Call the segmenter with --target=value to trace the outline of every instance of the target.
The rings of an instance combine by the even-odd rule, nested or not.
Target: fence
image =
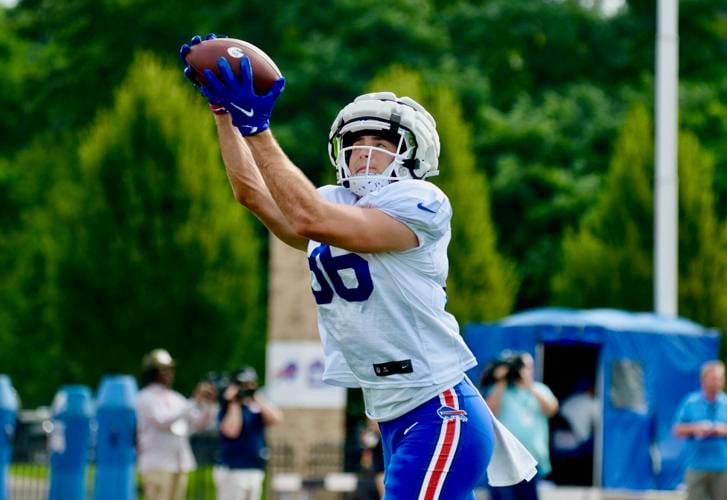
[[[10,498],[14,500],[47,500],[50,481],[50,464],[49,439],[54,426],[49,409],[41,408],[37,410],[19,412],[13,442],[12,458],[8,478]],[[189,475],[187,500],[215,500],[215,492],[211,469],[219,458],[219,438],[216,430],[208,430],[191,436],[190,442],[199,467]],[[306,461],[306,477],[301,479],[301,492],[323,491],[330,488],[336,490],[336,486],[330,486],[325,480],[326,474],[342,469],[340,449],[328,444],[319,444],[312,447]],[[271,448],[268,466],[269,477],[284,477],[292,471],[295,460],[293,448],[286,445]],[[95,474],[95,452],[93,444],[89,450],[89,463],[86,476],[87,498],[93,498]],[[347,500],[365,499],[369,497],[354,491],[350,494],[340,494],[325,497]],[[272,484],[267,498],[283,498]],[[138,500],[144,500],[141,483],[137,478]],[[367,483],[365,478],[356,489],[361,490]]]
[[[342,469],[339,448],[326,444],[319,444],[312,447],[306,463],[305,475],[292,470],[295,459],[292,447],[283,445],[271,448],[268,466],[269,483],[267,498],[271,500],[307,500],[311,499],[340,500],[371,500],[376,498],[372,478],[356,474],[343,474],[330,472]],[[9,477],[9,498],[13,500],[47,500],[50,479],[48,441],[53,425],[49,413],[43,409],[30,412],[20,412],[13,442],[13,451]],[[187,500],[215,500],[215,492],[212,477],[212,466],[218,459],[219,439],[216,431],[212,430],[193,435],[190,440],[199,467],[189,475]],[[557,488],[541,489],[542,500],[682,500],[686,497],[683,491],[658,492],[605,491],[594,488]],[[89,451],[89,464],[86,481],[88,499],[92,498],[95,475],[94,451],[92,447]],[[478,491],[477,500],[486,500],[488,496],[486,491]],[[138,500],[144,500],[143,493],[139,489]]]

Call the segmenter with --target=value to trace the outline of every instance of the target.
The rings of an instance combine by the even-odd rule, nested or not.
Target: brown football
[[[236,76],[240,77],[240,61],[243,56],[249,57],[252,73],[254,90],[257,95],[266,95],[275,83],[282,75],[274,61],[262,50],[249,42],[232,38],[213,38],[215,39],[204,40],[198,44],[191,46],[186,58],[187,63],[195,70],[196,79],[203,85],[206,81],[203,74],[203,69],[211,69],[219,78],[220,74],[217,64],[218,59],[222,56],[226,58]]]

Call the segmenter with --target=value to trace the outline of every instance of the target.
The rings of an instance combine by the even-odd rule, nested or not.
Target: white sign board
[[[272,402],[282,408],[345,408],[346,392],[345,388],[330,385],[323,383],[322,378],[324,367],[324,356],[321,344],[316,341],[275,341],[268,343],[267,352],[265,396]]]

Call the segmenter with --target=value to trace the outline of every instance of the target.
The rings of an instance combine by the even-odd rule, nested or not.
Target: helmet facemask
[[[346,187],[359,197],[379,190],[390,183],[402,178],[411,178],[409,169],[416,146],[412,133],[399,126],[396,132],[391,130],[391,124],[384,121],[367,119],[348,123],[333,137],[331,147],[336,160],[337,177],[338,183]],[[373,145],[354,144],[361,136],[371,136],[385,140],[394,145],[394,152],[384,148]],[[380,164],[382,157],[390,159],[384,168],[379,164],[372,170],[372,165],[375,155]],[[365,157],[365,164],[353,165],[351,161],[361,155]]]

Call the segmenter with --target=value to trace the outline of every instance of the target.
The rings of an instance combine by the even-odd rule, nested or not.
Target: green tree
[[[560,241],[566,228],[576,226],[581,215],[593,205],[602,175],[607,169],[607,160],[603,155],[612,149],[612,138],[616,133],[622,105],[615,102],[600,89],[591,85],[581,84],[566,88],[562,93],[546,92],[540,101],[529,97],[521,97],[509,111],[503,113],[491,106],[483,106],[478,137],[478,156],[486,166],[491,182],[493,218],[499,230],[502,251],[516,260],[522,284],[517,303],[517,309],[540,306],[548,302],[550,277],[560,258]]]
[[[424,105],[436,119],[441,144],[440,167],[441,174],[431,179],[442,188],[449,198],[453,208],[452,239],[449,249],[450,265],[447,289],[449,298],[448,309],[462,322],[494,320],[511,313],[518,286],[518,281],[514,264],[498,253],[496,231],[490,215],[490,195],[486,177],[478,168],[472,145],[472,134],[470,126],[465,122],[460,104],[450,90],[443,87],[425,88],[419,74],[395,65],[376,77],[370,85],[370,89],[390,89],[399,95],[409,95]]]
[[[555,303],[575,307],[611,307],[638,310],[650,310],[652,305],[651,268],[651,254],[653,250],[652,219],[653,215],[651,181],[653,169],[653,144],[650,119],[645,106],[637,106],[629,112],[616,143],[613,159],[598,202],[592,211],[584,217],[578,232],[568,232],[563,240],[562,269],[553,279],[553,299]]]
[[[716,215],[712,183],[714,176],[714,161],[712,155],[705,151],[694,134],[684,131],[680,136],[679,149],[679,278],[678,290],[680,314],[706,325],[719,327],[723,332],[727,332],[727,319],[724,313],[727,300],[727,224],[720,222]]]
[[[706,85],[703,81],[691,83],[682,83],[679,90],[680,104],[679,111],[682,128],[692,131],[699,139],[704,148],[711,152],[715,162],[714,175],[714,186],[717,214],[721,220],[727,219],[727,189],[727,144],[724,140],[727,130],[727,79],[719,85]]]
[[[187,0],[180,9],[177,0],[102,1],[24,0],[12,13],[9,29],[34,46],[31,71],[24,80],[23,90],[25,99],[22,115],[37,128],[60,129],[87,125],[97,108],[109,105],[115,89],[124,78],[135,51],[141,48],[155,54],[167,64],[178,64],[178,81],[183,80],[177,54],[180,45],[194,35],[210,32],[246,39],[263,48],[276,60],[290,83],[276,108],[274,126],[280,141],[311,179],[318,180],[325,164],[325,140],[339,103],[359,93],[371,76],[371,69],[381,65],[383,53],[386,61],[405,60],[423,67],[432,67],[432,57],[439,59],[448,41],[429,0],[410,0],[392,3],[385,8],[373,0],[336,0],[321,2],[248,0],[244,2],[219,2],[213,6],[201,0]]]
[[[0,74],[0,86],[3,90],[0,94],[0,109],[4,110],[0,118],[0,155],[6,154],[15,149],[17,144],[26,140],[28,135],[33,132],[30,122],[21,122],[17,117],[22,116],[23,106],[23,83],[29,72],[25,64],[29,57],[30,52],[29,43],[16,34],[12,28],[12,24],[7,18],[7,11],[0,6],[0,32],[4,33],[0,40],[0,58],[4,69]]]
[[[629,113],[619,137],[609,173],[600,200],[592,212],[585,216],[578,231],[567,234],[563,242],[563,268],[553,279],[554,298],[560,304],[575,307],[613,307],[634,310],[653,310],[653,155],[652,122],[645,106],[638,106]],[[727,326],[723,312],[727,297],[724,285],[727,274],[727,245],[725,225],[720,223],[715,212],[713,187],[714,165],[712,157],[703,149],[695,135],[683,130],[679,136],[678,176],[679,180],[679,314],[708,326],[717,326],[724,331]]]
[[[211,118],[206,109],[178,77],[178,71],[161,66],[151,55],[140,55],[118,91],[112,108],[99,114],[83,139],[80,151],[80,174],[73,195],[78,202],[66,222],[73,240],[62,260],[58,286],[62,293],[58,304],[67,379],[94,383],[102,374],[112,372],[138,372],[141,355],[153,347],[165,347],[180,359],[179,386],[188,388],[208,370],[231,369],[231,363],[247,362],[262,367],[265,344],[262,285],[261,243],[253,228],[253,218],[234,202],[221,162]]]
[[[57,387],[65,382],[61,369],[47,369],[63,366],[56,307],[59,297],[57,279],[60,256],[68,241],[64,241],[64,226],[59,223],[59,216],[67,207],[67,192],[58,181],[60,172],[67,172],[75,162],[75,151],[67,147],[67,138],[43,134],[9,161],[0,160],[0,185],[2,204],[0,220],[0,346],[0,363],[3,372],[10,375],[25,407],[48,403]]]
[[[431,112],[439,118],[439,128],[442,145],[441,161],[443,176],[439,183],[452,201],[453,215],[450,277],[447,288],[451,298],[449,309],[462,321],[492,321],[503,317],[512,312],[519,284],[515,264],[499,253],[497,231],[491,217],[490,187],[486,175],[478,168],[476,156],[474,152],[471,128],[464,120],[462,110],[450,90],[441,87],[431,92]]]
[[[491,100],[498,109],[506,110],[522,95],[538,97],[542,92],[556,90],[574,83],[597,82],[601,87],[612,88],[619,84],[632,83],[653,66],[640,66],[643,50],[622,51],[633,33],[621,27],[615,28],[620,19],[608,19],[574,1],[487,0],[478,2],[458,1],[444,3],[441,15],[460,67],[475,66],[491,81]],[[653,35],[650,46],[653,54]]]

